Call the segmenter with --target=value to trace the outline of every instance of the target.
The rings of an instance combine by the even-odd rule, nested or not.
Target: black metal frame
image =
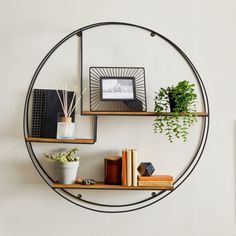
[[[92,202],[82,198],[82,194],[75,195],[64,189],[54,189],[54,191],[67,200],[72,203],[87,209],[98,212],[111,213],[120,213],[138,210],[151,205],[163,199],[180,187],[193,171],[198,163],[201,157],[205,147],[209,130],[210,115],[208,98],[204,84],[198,72],[193,64],[184,52],[175,44],[170,40],[164,36],[148,28],[130,23],[120,22],[102,22],[89,25],[81,28],[69,34],[53,47],[43,59],[36,70],[30,83],[25,101],[23,123],[24,135],[26,146],[33,164],[40,175],[49,186],[53,189],[52,185],[53,181],[40,164],[33,150],[32,143],[26,140],[29,135],[29,104],[34,84],[40,72],[44,65],[53,53],[65,42],[72,37],[76,35],[80,38],[80,56],[81,94],[83,90],[83,32],[92,28],[110,25],[116,25],[134,27],[143,30],[151,35],[151,37],[157,36],[164,40],[174,48],[180,54],[190,67],[194,75],[199,86],[203,101],[204,111],[208,113],[208,117],[203,117],[202,131],[199,144],[193,157],[188,166],[184,169],[182,173],[175,181],[173,190],[169,191],[165,190],[157,192],[152,192],[150,197],[140,201],[121,205],[111,205]],[[94,119],[94,138],[97,139],[97,117],[95,114]],[[81,100],[81,113],[83,110],[83,97]],[[88,204],[89,206],[81,204],[82,203]],[[102,207],[106,209],[99,209]]]
[[[145,74],[145,69],[142,67],[90,67],[89,70],[90,97],[90,111],[118,111],[122,112],[129,111],[147,111],[146,95]],[[111,78],[115,78],[119,79],[120,78],[129,79],[129,78],[134,80],[134,99],[103,99],[101,95],[101,78]]]

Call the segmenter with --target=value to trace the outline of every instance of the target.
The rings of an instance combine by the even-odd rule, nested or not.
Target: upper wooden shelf
[[[87,144],[91,144],[95,143],[95,140],[93,139],[63,139],[47,138],[30,137],[29,137],[25,139],[27,140],[25,141],[30,142],[37,142],[54,143],[70,143]]]
[[[109,112],[89,111],[84,111],[80,114],[83,115],[87,115],[104,116],[123,116],[158,116],[171,116],[174,114],[171,112],[158,112],[160,113],[152,112]],[[204,112],[194,112],[191,114],[201,117],[207,117],[208,115],[208,113]],[[187,114],[183,112],[179,114],[182,116],[184,116]]]
[[[109,185],[102,183],[97,183],[93,185],[72,184],[62,184],[56,183],[51,187],[55,188],[64,189],[85,189],[110,190],[173,190],[173,187],[154,186],[132,186],[114,185]]]

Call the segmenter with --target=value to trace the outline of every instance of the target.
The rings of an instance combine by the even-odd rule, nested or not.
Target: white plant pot
[[[79,165],[79,161],[74,161],[76,162],[69,162],[63,163],[57,162],[57,172],[58,182],[62,184],[73,184],[75,182]]]

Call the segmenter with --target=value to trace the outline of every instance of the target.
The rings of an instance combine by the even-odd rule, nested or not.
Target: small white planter
[[[57,167],[57,172],[58,182],[62,184],[73,184],[75,181],[76,180],[77,172],[79,165],[79,161],[74,161],[76,162],[70,162],[62,163],[58,162],[56,163]]]

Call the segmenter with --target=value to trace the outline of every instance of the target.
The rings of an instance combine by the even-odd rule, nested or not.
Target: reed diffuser
[[[74,139],[75,137],[75,122],[72,121],[72,117],[71,116],[73,112],[78,104],[82,96],[86,90],[86,88],[84,89],[82,93],[76,101],[76,93],[77,89],[75,85],[75,87],[71,101],[68,104],[68,92],[66,84],[64,87],[64,90],[62,90],[62,95],[61,97],[58,90],[56,90],[63,112],[63,117],[60,117],[57,124],[57,139]]]

